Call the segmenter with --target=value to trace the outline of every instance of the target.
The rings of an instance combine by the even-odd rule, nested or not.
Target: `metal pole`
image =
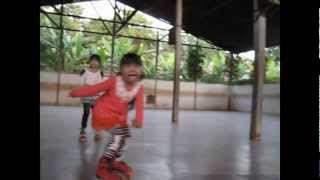
[[[56,26],[56,27],[60,28],[58,24],[48,15],[48,13],[41,8],[40,7],[40,12],[46,16],[50,22]]]
[[[109,20],[101,18],[93,18],[81,16],[78,15],[59,13],[44,11],[48,14],[53,15],[60,15],[62,14],[64,16],[70,17],[78,19],[83,19],[99,21],[102,22],[100,21],[106,22],[113,23],[113,20]],[[147,28],[154,29],[156,29],[166,31],[167,29],[151,26],[139,24],[126,22],[128,23],[125,23],[128,25]],[[123,24],[123,22],[121,21],[116,21],[116,24]]]
[[[264,14],[259,11],[258,0],[254,0],[254,38],[255,60],[255,64],[254,75],[255,81],[253,85],[252,106],[251,118],[250,133],[250,140],[259,140],[261,135],[261,119],[262,111],[263,95],[263,91],[265,67],[265,56],[266,34],[266,18]]]
[[[194,84],[195,82],[194,87],[195,85],[194,90],[194,110],[198,109],[197,108],[197,82],[196,80],[195,80]]]
[[[194,82],[194,110],[196,110],[197,106],[197,77],[195,77]],[[198,48],[199,43],[198,42],[198,37],[196,40],[196,44],[197,48],[196,46],[197,50],[199,47]]]
[[[175,39],[175,65],[174,84],[173,96],[172,121],[173,123],[177,123],[179,118],[178,116],[179,106],[179,94],[180,88],[179,84],[180,78],[180,62],[182,58],[182,46],[181,42],[182,16],[182,8],[183,0],[176,0],[176,10]]]
[[[234,55],[232,51],[230,54],[230,57],[228,63],[229,70],[228,89],[228,99],[227,110],[230,111],[231,111],[231,94],[232,82],[234,75],[234,67],[233,62],[235,59],[234,60]]]
[[[157,94],[158,78],[158,64],[159,48],[159,31],[157,31],[157,39],[158,41],[156,43],[156,56],[155,69],[156,67],[155,82],[154,93],[155,99],[155,103],[154,105],[156,109],[157,105]]]
[[[114,54],[115,37],[116,27],[115,28],[116,17],[116,10],[114,9],[113,25],[112,33],[112,37],[111,52],[111,74],[115,73],[114,72],[113,68]],[[115,7],[116,5],[116,0],[115,2]]]
[[[56,100],[56,105],[59,105],[60,87],[61,75],[61,71],[64,57],[63,56],[63,45],[64,47],[63,42],[63,17],[64,16],[60,15],[60,45],[59,50],[60,60],[58,62],[58,70],[57,83]],[[61,4],[61,12],[63,12],[63,4]]]

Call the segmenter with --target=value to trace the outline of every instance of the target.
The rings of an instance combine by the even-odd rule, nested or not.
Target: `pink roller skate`
[[[126,163],[123,161],[113,161],[112,166],[114,169],[118,169],[120,170],[130,177],[132,177],[133,173],[133,171],[131,167]]]
[[[103,157],[102,157],[99,162],[96,173],[97,178],[103,180],[130,180],[132,176],[132,170],[126,163],[118,161],[113,161],[111,164],[109,163],[107,158]]]
[[[86,142],[87,137],[86,136],[86,132],[83,130],[81,130],[79,138],[79,141],[82,143]]]

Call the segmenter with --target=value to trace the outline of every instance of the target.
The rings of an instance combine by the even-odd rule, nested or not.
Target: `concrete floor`
[[[145,110],[145,124],[144,129],[132,129],[133,136],[129,141],[129,146],[125,154],[125,159],[134,169],[134,180],[254,180],[280,180],[280,121],[279,116],[264,115],[263,120],[262,141],[257,143],[251,143],[248,139],[250,114],[234,112],[184,111],[180,112],[180,122],[176,127],[170,123],[171,111]],[[41,175],[41,180],[95,180],[95,168],[97,161],[103,150],[107,138],[101,143],[94,143],[93,134],[89,129],[89,138],[87,143],[81,145],[78,141],[78,136],[82,109],[78,107],[64,107],[40,106],[41,135],[40,139]]]

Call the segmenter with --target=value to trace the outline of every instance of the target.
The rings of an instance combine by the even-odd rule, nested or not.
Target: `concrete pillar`
[[[176,0],[176,12],[175,31],[175,62],[174,85],[173,96],[172,121],[173,123],[177,123],[179,118],[179,113],[178,115],[179,107],[179,102],[180,82],[180,62],[182,58],[182,53],[181,34],[182,24],[183,0]]]
[[[259,11],[259,7],[258,0],[254,0],[254,44],[255,56],[254,79],[253,89],[252,102],[251,121],[250,130],[250,140],[259,140],[261,135],[261,119],[262,114],[263,92],[264,81],[265,67],[265,57],[266,35],[266,18],[264,14]]]

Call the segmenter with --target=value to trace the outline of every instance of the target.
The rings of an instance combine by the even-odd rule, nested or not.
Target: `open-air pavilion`
[[[175,46],[175,67],[179,67],[182,56],[181,30],[214,44],[214,47],[202,47],[206,48],[219,48],[234,53],[238,53],[250,50],[255,50],[255,82],[253,86],[251,113],[195,111],[179,111],[179,80],[180,68],[175,68],[174,77],[173,105],[172,111],[146,110],[146,122],[144,130],[135,130],[126,157],[135,170],[134,179],[224,179],[228,180],[245,179],[259,180],[270,179],[280,179],[280,138],[279,134],[280,124],[278,116],[264,115],[262,113],[265,55],[264,48],[280,44],[280,2],[267,0],[223,1],[201,1],[197,2],[188,0],[167,1],[132,1],[120,0],[118,1],[137,9],[119,21],[111,21],[100,19],[94,19],[103,22],[113,23],[113,29],[106,28],[106,32],[96,32],[63,27],[63,17],[68,16],[75,19],[88,18],[64,13],[62,4],[60,9],[55,8],[55,12],[46,12],[40,7],[40,11],[50,19],[50,14],[60,15],[60,22],[54,22],[55,27],[41,27],[61,30],[61,38],[64,30],[71,31],[82,31],[88,33],[98,33],[105,35],[112,36],[112,42],[116,37],[126,37],[117,33],[126,25],[154,28],[136,24],[130,24],[129,21],[137,11],[140,11],[168,22],[175,27],[168,32],[169,39]],[[62,107],[42,106],[40,118],[41,128],[41,173],[42,179],[94,179],[95,164],[103,148],[102,143],[90,142],[82,146],[76,141],[77,131],[77,120],[81,114],[80,109],[72,107]],[[63,3],[72,3],[76,1],[64,1],[42,0],[40,6],[53,6]],[[144,39],[161,43],[161,36],[154,39]],[[60,55],[63,60],[63,46],[61,41]],[[59,93],[56,100],[59,105]],[[135,37],[127,36],[127,38],[139,38]],[[196,46],[191,44],[184,44],[190,46]],[[115,10],[115,16],[119,16]],[[60,81],[59,75],[56,80]],[[117,8],[115,3],[113,8]],[[114,50],[112,45],[112,55]]]

